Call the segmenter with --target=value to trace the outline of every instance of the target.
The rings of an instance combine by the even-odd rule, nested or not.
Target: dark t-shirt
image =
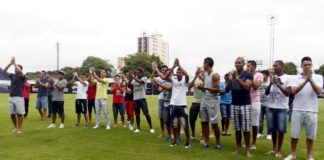
[[[9,76],[7,76],[11,79],[10,96],[11,97],[23,97],[23,93],[24,85],[26,78],[25,76],[17,76],[14,74],[9,74]]]
[[[239,86],[237,80],[233,80],[232,83],[232,90],[231,88],[232,94],[232,104],[235,105],[249,105],[251,104],[250,93],[250,89],[246,90]],[[250,72],[246,71],[244,71],[239,78],[241,80],[244,82],[247,80],[253,81],[253,76]]]
[[[131,84],[129,83],[126,88],[125,93],[124,100],[127,101],[133,101],[133,92],[132,88],[133,88]]]
[[[40,85],[38,89],[38,92],[37,97],[41,97],[48,96],[48,88]],[[44,84],[48,83],[48,78],[43,78],[45,79],[41,79],[40,82]]]

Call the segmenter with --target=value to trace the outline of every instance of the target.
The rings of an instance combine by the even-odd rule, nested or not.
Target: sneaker
[[[222,150],[222,149],[221,145],[216,145],[215,149],[218,150]]]
[[[306,160],[314,160],[314,158],[312,157],[310,157]]]
[[[209,148],[210,146],[210,145],[205,143],[201,146],[204,148]]]
[[[184,148],[187,149],[189,149],[191,147],[190,143],[186,143]]]
[[[277,158],[281,158],[283,156],[279,153],[276,153],[275,156]]]
[[[258,133],[257,138],[262,138],[263,136],[263,134],[259,134]]]
[[[62,128],[60,129],[64,128],[64,124],[61,123],[59,128]]]
[[[139,129],[135,129],[134,133],[139,133],[141,131]]]
[[[106,128],[106,130],[110,130],[110,125],[107,125]]]
[[[191,136],[190,135],[190,139],[191,141],[195,140],[195,137]]]
[[[202,138],[200,141],[200,144],[204,144],[205,142]]]
[[[287,156],[284,160],[295,160],[296,158],[296,156],[295,156],[291,154]]]
[[[265,154],[270,156],[271,155],[275,155],[276,153],[276,152],[272,150],[272,151],[267,152],[267,153]]]
[[[18,134],[22,134],[23,133],[19,130],[18,130],[14,133]]]
[[[168,146],[173,147],[177,146],[177,144],[178,143],[174,142]]]
[[[256,150],[256,146],[255,145],[251,145],[250,150]]]
[[[170,135],[168,138],[167,136],[167,141],[170,142],[174,141],[173,140],[173,139]]]
[[[272,136],[271,135],[267,135],[266,139],[268,140],[272,140]]]
[[[130,125],[129,126],[129,130],[132,131],[134,130],[134,126]]]
[[[92,128],[95,129],[101,128],[100,127],[100,125],[96,125]]]
[[[13,133],[17,132],[17,129],[15,127],[12,131]]]
[[[224,131],[222,131],[222,136],[226,136],[226,132]]]
[[[155,133],[155,131],[152,127],[152,129],[150,129],[150,133]]]
[[[246,148],[246,145],[244,144],[241,146],[244,148]]]
[[[56,125],[55,124],[51,124],[46,128],[56,128]]]

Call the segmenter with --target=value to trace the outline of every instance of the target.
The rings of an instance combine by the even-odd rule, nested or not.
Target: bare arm
[[[104,84],[108,83],[107,82],[97,76],[96,73],[93,73],[93,77],[99,82]]]
[[[214,93],[219,93],[220,91],[219,83],[220,79],[220,78],[219,74],[216,73],[212,75],[212,87],[210,88],[203,86],[202,85],[203,89],[203,90],[207,90]]]

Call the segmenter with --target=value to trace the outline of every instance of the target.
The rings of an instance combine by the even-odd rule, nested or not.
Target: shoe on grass
[[[100,128],[100,125],[95,125],[95,126],[91,128],[96,129]]]
[[[56,128],[56,125],[55,124],[51,124],[46,128]]]
[[[106,128],[106,130],[110,130],[110,125],[107,125]]]
[[[263,137],[263,134],[258,134],[257,137],[258,139]]]
[[[184,148],[187,149],[189,149],[191,147],[190,143],[186,143]]]
[[[135,129],[134,133],[139,133],[141,131],[139,129]]]
[[[272,140],[272,136],[271,135],[267,135],[266,139],[268,140]]]
[[[284,160],[295,160],[296,158],[296,156],[295,156],[291,154],[287,156]]]
[[[64,128],[64,124],[61,123],[59,128],[62,129]]]

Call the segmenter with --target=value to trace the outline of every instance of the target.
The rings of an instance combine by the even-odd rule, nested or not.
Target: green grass
[[[188,150],[184,149],[184,145],[182,144],[174,148],[169,148],[169,143],[162,139],[157,138],[160,130],[157,115],[157,96],[148,96],[149,108],[156,134],[150,134],[145,118],[142,115],[142,132],[138,134],[132,133],[127,129],[120,126],[116,129],[112,128],[109,132],[103,128],[95,130],[88,128],[77,128],[72,126],[75,124],[76,117],[74,107],[74,99],[75,95],[66,95],[65,109],[66,113],[66,121],[64,129],[47,129],[46,127],[50,124],[49,120],[41,122],[38,113],[35,108],[35,95],[31,94],[29,118],[23,122],[23,134],[19,135],[12,133],[12,124],[8,112],[8,94],[0,94],[0,160],[15,159],[38,160],[50,159],[73,160],[89,160],[112,159],[116,160],[121,159],[146,159],[153,160],[157,159],[161,160],[194,159],[246,159],[243,154],[238,156],[229,155],[235,148],[234,136],[226,137],[221,136],[221,142],[224,149],[221,151],[217,151],[211,147],[210,149],[202,149],[198,140],[194,141],[191,148]],[[324,115],[323,111],[324,104],[324,100],[320,100],[320,113],[318,117],[318,133],[314,148],[314,155],[315,159],[321,159],[324,155],[320,150],[324,145],[323,129]],[[257,141],[257,150],[253,151],[253,159],[276,159],[273,157],[264,154],[271,149],[271,141],[261,139]],[[298,159],[306,159],[305,138],[304,132],[298,147]],[[290,144],[290,133],[287,133],[285,138],[282,155],[286,156],[289,152]],[[112,119],[111,104],[111,96],[109,96],[109,106],[110,116]],[[198,125],[196,130],[200,133],[199,118],[197,122]],[[216,143],[213,137],[211,140],[213,146]],[[188,97],[188,103],[189,105],[192,97]]]

